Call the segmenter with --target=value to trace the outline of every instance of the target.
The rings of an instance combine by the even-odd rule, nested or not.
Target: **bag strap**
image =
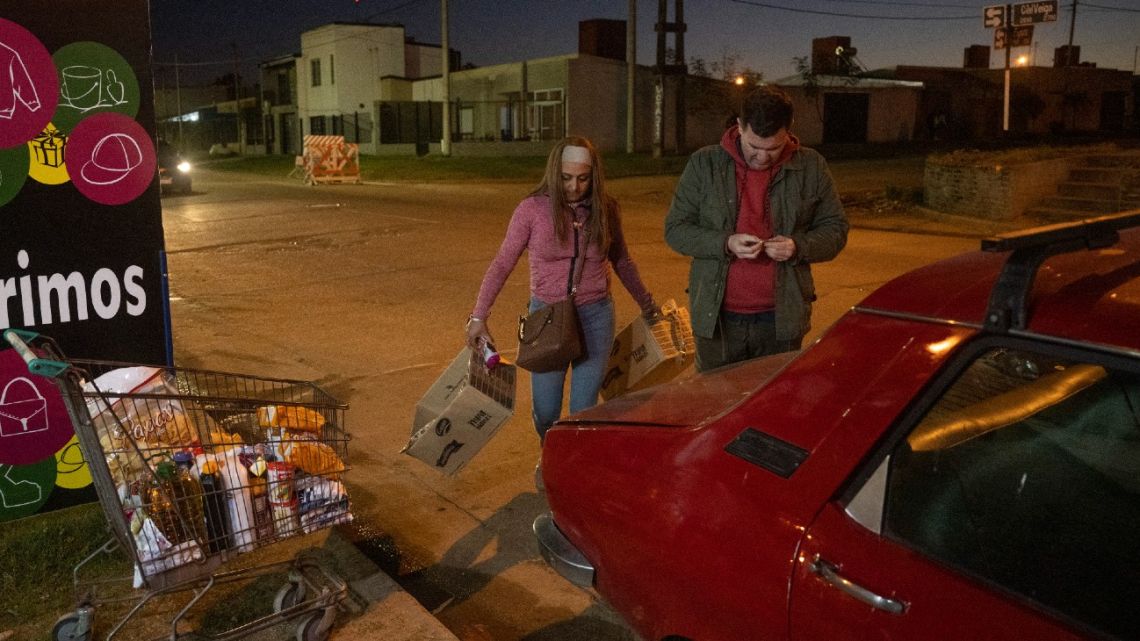
[[[575,276],[575,265],[579,256],[579,227],[577,221],[571,223],[574,233],[574,251],[570,266],[567,283],[567,297],[572,298],[576,292],[577,287],[580,281],[581,275],[580,270],[576,279]],[[583,265],[585,261],[583,258]]]

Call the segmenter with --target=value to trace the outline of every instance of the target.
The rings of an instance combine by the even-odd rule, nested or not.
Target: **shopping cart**
[[[55,641],[91,640],[96,606],[118,600],[135,603],[106,636],[109,640],[157,596],[186,591],[194,595],[171,619],[169,640],[187,635],[185,617],[215,585],[278,575],[287,577],[274,598],[273,612],[207,638],[234,639],[285,622],[296,623],[297,641],[322,641],[328,637],[339,605],[347,596],[347,584],[311,553],[300,553],[289,560],[233,570],[222,568],[232,558],[274,543],[352,520],[343,477],[348,468],[345,407],[311,382],[264,378],[212,371],[65,358],[54,341],[31,331],[8,329],[3,337],[20,353],[32,373],[54,378],[72,422],[111,532],[111,540],[76,566],[72,578],[79,598],[77,610],[59,619],[52,632]],[[104,581],[88,581],[82,570],[93,558],[118,548],[124,550],[133,566],[132,588],[110,599],[98,593]]]

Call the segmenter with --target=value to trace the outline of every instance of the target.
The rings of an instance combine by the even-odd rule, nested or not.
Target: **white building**
[[[406,37],[403,26],[333,23],[301,34],[301,53],[262,64],[263,107],[268,153],[298,154],[301,137],[310,134],[344,135],[347,142],[359,143],[362,154],[421,154],[438,150],[443,133],[443,54],[441,46],[414,42]],[[571,133],[588,137],[603,151],[624,149],[626,138],[627,67],[623,60],[585,52],[471,69],[460,69],[458,53],[451,52],[450,90],[453,146],[456,155],[496,154],[542,155],[551,142]],[[686,85],[685,150],[718,140],[734,97],[730,84],[689,76]],[[649,67],[638,66],[635,75],[635,148],[643,152],[653,146],[655,76]],[[674,111],[676,88],[672,81],[664,86],[666,120]],[[666,126],[663,148],[677,149],[675,129]],[[295,78],[291,99],[279,88],[290,83],[290,67]]]

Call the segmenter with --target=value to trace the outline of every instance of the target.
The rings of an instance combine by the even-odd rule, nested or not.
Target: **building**
[[[789,92],[796,104],[796,132],[805,144],[901,142],[912,140],[979,140],[1004,136],[1004,69],[989,69],[990,47],[976,45],[966,48],[962,68],[901,65],[866,73],[850,62],[855,50],[847,37],[835,36],[814,39],[810,72],[773,82]],[[1133,118],[1134,104],[1131,72],[1098,68],[1093,64],[1079,62],[1079,47],[1061,47],[1055,52],[1054,67],[1030,66],[1011,68],[1009,135],[1026,135],[1112,133],[1127,131]]]
[[[343,135],[367,154],[420,154],[438,150],[443,133],[443,58],[441,46],[417,43],[405,37],[403,26],[335,22],[301,34],[301,52],[261,64],[262,105],[267,153],[297,154],[299,141],[309,134]],[[540,154],[568,132],[589,137],[603,152],[624,149],[626,138],[626,77],[624,21],[599,20],[581,22],[579,53],[475,68],[461,69],[458,53],[449,55],[453,154]],[[738,91],[726,82],[690,77],[684,85],[686,112],[685,140],[678,143],[674,127],[664,127],[663,149],[684,151],[718,140]],[[635,148],[644,151],[653,147],[656,77],[651,68],[638,65],[635,71]],[[677,83],[666,81],[663,93],[666,118],[675,112]]]

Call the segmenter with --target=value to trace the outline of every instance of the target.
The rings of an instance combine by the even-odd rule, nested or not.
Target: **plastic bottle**
[[[200,467],[199,481],[201,486],[208,548],[211,553],[216,553],[231,547],[226,492],[223,487],[219,472],[218,464],[212,460],[205,460]]]
[[[227,504],[229,529],[232,546],[240,552],[248,552],[254,549],[255,534],[252,503],[249,486],[247,469],[252,460],[246,461],[243,450],[233,447],[223,451],[213,459],[221,465],[220,476],[223,485]],[[200,463],[200,470],[205,463]]]
[[[184,542],[188,539],[175,507],[175,498],[173,482],[177,473],[174,464],[167,459],[156,463],[153,477],[143,492],[143,507],[147,514],[161,533],[171,543],[176,545]]]
[[[176,507],[184,522],[188,534],[201,543],[207,542],[206,534],[202,487],[198,479],[191,474],[194,458],[190,451],[180,451],[175,453],[173,457],[177,470],[177,474],[172,482]]]
[[[268,486],[266,476],[268,465],[263,457],[258,456],[249,467],[249,484],[255,534],[258,541],[270,541],[274,536],[273,518],[268,493]]]
[[[496,350],[494,346],[490,341],[482,340],[480,343],[480,352],[485,367],[490,370],[496,367],[499,363],[501,359],[499,354]]]

